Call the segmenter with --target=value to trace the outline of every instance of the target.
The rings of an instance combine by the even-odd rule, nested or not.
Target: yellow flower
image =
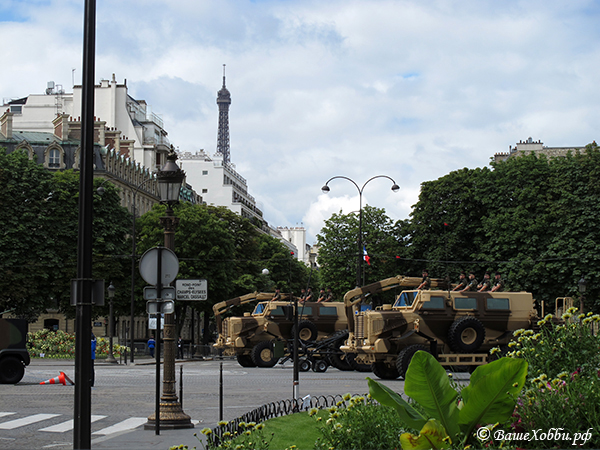
[[[553,318],[552,314],[547,314],[544,318],[544,320],[548,321],[552,320],[552,316]]]
[[[350,400],[351,396],[352,397],[350,393],[346,393],[345,395],[344,393],[343,400],[346,401]]]
[[[520,336],[524,331],[523,329],[517,329],[519,330],[515,330],[513,334],[516,337]]]
[[[219,426],[223,426],[228,424],[228,422],[224,421],[219,421],[217,425]]]
[[[576,317],[580,320],[581,320],[587,316],[583,313],[581,314],[580,314]]]
[[[308,415],[312,417],[313,416],[318,413],[318,409],[316,408],[311,408],[308,413]]]
[[[497,353],[501,352],[500,348],[499,347],[495,347],[491,349],[489,353],[492,355]]]
[[[534,334],[533,330],[525,330],[523,334],[526,336],[529,336]]]
[[[208,436],[208,435],[212,434],[212,430],[209,428],[205,428],[201,430],[202,434],[204,434]]]
[[[508,345],[509,348],[512,348],[516,346],[517,344],[517,343],[513,341],[514,342],[510,342]]]

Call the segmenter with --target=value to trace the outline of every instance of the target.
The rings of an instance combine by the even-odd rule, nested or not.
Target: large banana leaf
[[[370,395],[378,402],[383,405],[393,407],[398,413],[402,422],[403,422],[410,428],[417,430],[421,430],[428,420],[423,416],[409,404],[398,394],[386,386],[368,377],[367,378]]]
[[[447,435],[441,423],[435,419],[430,419],[421,430],[419,436],[408,433],[403,433],[400,437],[401,446],[403,450],[433,450],[450,448],[451,442],[443,440]]]
[[[429,353],[422,351],[417,351],[412,358],[405,377],[405,393],[423,407],[430,416],[439,420],[448,434],[454,440],[460,432],[459,421],[459,411],[457,407],[457,400],[458,394],[450,385],[446,372],[436,359]]]
[[[502,358],[486,365],[480,366],[472,373],[470,385],[462,389],[463,406],[459,413],[459,423],[462,430],[468,437],[477,424],[485,425],[491,423],[502,422],[510,418],[514,410],[516,398],[525,383],[528,363],[524,359]]]

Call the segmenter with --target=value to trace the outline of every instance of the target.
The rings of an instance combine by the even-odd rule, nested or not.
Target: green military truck
[[[273,301],[274,293],[260,293],[256,292],[213,305],[219,335],[214,347],[223,351],[224,355],[235,356],[242,367],[273,367],[279,360],[278,351],[289,354],[288,344],[294,335],[294,324],[290,318],[295,298],[287,294],[281,294],[281,300]],[[298,312],[299,316],[298,329],[299,338],[304,345],[335,337],[331,342],[339,347],[347,335],[347,322],[344,305],[340,302],[328,302],[322,303],[312,302],[298,303]],[[235,306],[258,301],[252,313],[247,312],[241,317],[231,317],[223,318],[223,314]],[[320,359],[326,352],[327,364],[344,366],[343,355],[339,350],[335,356],[330,348],[326,351],[319,351],[315,358]],[[326,370],[326,366],[320,366]]]
[[[0,319],[0,384],[16,384],[23,378],[25,371],[25,367],[30,364],[30,357],[26,347],[28,326],[27,321],[22,319]]]
[[[416,278],[398,276],[350,291],[343,298],[348,313],[354,311],[349,326],[349,335],[345,344],[340,347],[342,351],[356,354],[356,362],[370,365],[374,374],[381,379],[393,379],[404,376],[413,355],[419,350],[425,350],[435,355],[443,366],[473,366],[485,364],[491,347],[507,345],[516,329],[533,327],[538,319],[532,295],[526,292],[454,292],[442,282],[432,282],[432,286],[447,290],[404,290],[397,296],[393,305],[388,304],[371,311],[356,311],[356,306],[371,295],[392,289],[402,289],[415,284]]]

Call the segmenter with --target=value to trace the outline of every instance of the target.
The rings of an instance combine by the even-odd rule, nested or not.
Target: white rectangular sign
[[[208,297],[207,292],[207,280],[203,279],[197,280],[187,280],[178,279],[176,282],[176,300],[193,301],[198,301],[207,300]]]

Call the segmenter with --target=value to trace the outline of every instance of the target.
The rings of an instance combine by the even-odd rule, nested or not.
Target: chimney
[[[69,114],[64,113],[58,115],[53,121],[54,130],[54,134],[60,141],[65,141],[69,139]]]
[[[12,114],[8,108],[7,110],[0,118],[0,134],[6,139],[12,139],[13,129],[13,118],[12,120],[13,112]]]

